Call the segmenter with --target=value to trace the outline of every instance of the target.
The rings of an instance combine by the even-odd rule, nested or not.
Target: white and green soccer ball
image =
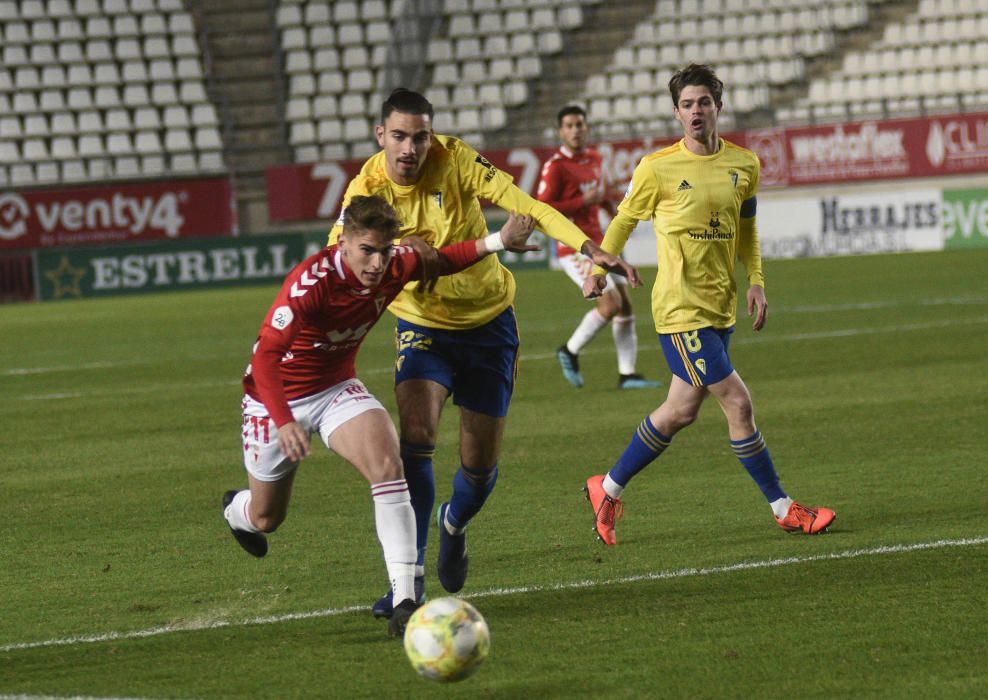
[[[414,669],[425,678],[441,682],[459,681],[472,675],[488,656],[490,645],[490,633],[486,622],[479,612],[470,604],[457,598],[447,597],[430,600],[415,611],[409,620],[404,635],[404,644],[407,655]]]

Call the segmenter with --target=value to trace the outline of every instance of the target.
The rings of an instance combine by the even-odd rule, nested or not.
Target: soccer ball
[[[404,635],[404,644],[407,655],[414,669],[425,678],[441,682],[459,681],[472,675],[487,657],[490,647],[490,636],[488,627],[483,617],[471,604],[457,598],[447,597],[429,601],[415,611],[409,620]]]

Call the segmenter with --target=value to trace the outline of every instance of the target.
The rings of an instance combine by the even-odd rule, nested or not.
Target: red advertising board
[[[876,121],[797,128],[756,130],[745,132],[740,142],[757,153],[763,162],[762,184],[769,186],[777,185],[786,186],[906,178],[919,178],[988,172],[988,113]]]
[[[780,127],[723,134],[727,138],[756,152],[762,161],[762,185],[766,187],[808,185],[905,178],[919,178],[988,172],[988,113],[979,113],[788,128]],[[271,221],[330,219],[336,217],[346,184],[360,170],[360,161],[277,166],[266,171]],[[534,195],[541,165],[555,149],[545,147],[483,150],[484,155],[499,168],[510,173],[521,188]],[[666,138],[599,144],[606,181],[617,184],[628,181],[639,158],[676,140]]]
[[[194,180],[162,181],[53,190],[8,191],[0,193],[0,249],[43,248],[234,235],[237,231],[237,215],[229,180],[221,178]]]

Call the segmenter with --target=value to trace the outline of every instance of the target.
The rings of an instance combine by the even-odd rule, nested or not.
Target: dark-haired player
[[[417,595],[424,585],[424,556],[435,493],[433,462],[440,416],[448,396],[460,410],[460,467],[453,478],[452,496],[437,509],[440,537],[437,571],[441,585],[449,592],[458,592],[467,580],[466,528],[494,488],[505,418],[514,385],[519,343],[512,305],[515,292],[514,276],[493,255],[466,270],[439,280],[433,293],[407,288],[389,307],[398,316],[395,388],[400,420],[401,454],[418,528]],[[479,199],[487,199],[503,209],[531,216],[540,230],[582,252],[599,265],[621,272],[637,285],[637,271],[619,259],[605,253],[562,214],[522,192],[508,176],[462,140],[433,133],[433,107],[421,94],[398,88],[384,102],[375,135],[382,150],[367,160],[344,194],[344,215],[356,195],[379,195],[394,206],[402,219],[401,236],[416,234],[437,247],[481,236],[486,226]],[[391,591],[374,604],[374,615],[390,616],[393,599]],[[330,233],[331,242],[339,232],[339,223]]]
[[[600,153],[588,144],[589,128],[585,111],[579,106],[572,105],[561,108],[556,117],[561,147],[543,164],[537,197],[568,217],[593,241],[599,244],[603,238],[599,217],[601,207],[613,215],[614,208],[607,196]],[[618,387],[624,389],[651,388],[661,386],[660,382],[647,380],[636,372],[638,341],[631,299],[625,278],[615,274],[607,274],[604,292],[597,298],[596,307],[586,312],[570,337],[556,352],[564,377],[572,385],[578,388],[585,384],[579,365],[579,353],[610,323],[618,364]],[[578,251],[558,241],[557,256],[560,266],[580,288],[593,267],[593,262]]]

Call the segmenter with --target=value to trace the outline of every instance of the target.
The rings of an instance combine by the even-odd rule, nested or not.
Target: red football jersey
[[[583,203],[584,194],[600,186],[602,178],[601,156],[594,148],[586,148],[575,154],[566,147],[562,147],[544,163],[537,193],[537,198],[553,207],[568,217],[575,224],[594,242],[600,244],[603,239],[599,218],[600,204],[593,204],[586,207]],[[573,249],[557,241],[557,253],[560,257],[574,253]]]
[[[373,288],[366,288],[347,266],[338,247],[333,244],[303,261],[287,276],[279,293],[264,319],[243,382],[245,392],[263,403],[278,427],[294,419],[287,401],[318,393],[356,375],[355,358],[360,344],[391,302],[408,282],[422,277],[419,257],[410,246],[397,246],[379,285]],[[471,240],[445,247],[438,252],[446,261],[446,275],[461,270],[478,260],[475,241]]]

